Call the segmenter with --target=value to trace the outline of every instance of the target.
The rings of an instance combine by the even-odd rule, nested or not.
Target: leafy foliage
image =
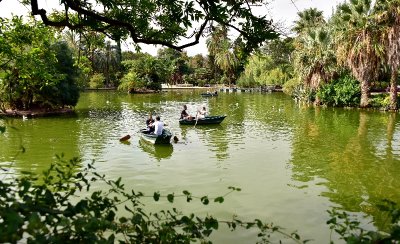
[[[360,86],[358,81],[353,78],[349,76],[345,76],[340,78],[322,86],[317,93],[317,96],[321,99],[321,103],[330,106],[336,106],[340,107],[347,106],[357,106],[360,101]]]
[[[333,230],[340,235],[342,239],[348,243],[397,243],[400,239],[400,212],[398,207],[393,201],[386,200],[377,207],[383,211],[387,213],[387,217],[390,221],[389,226],[387,232],[383,232],[373,231],[372,230],[368,231],[360,227],[360,223],[357,219],[345,212],[340,213],[336,210],[328,211],[331,217],[331,219],[327,221],[331,228]]]
[[[132,71],[130,71],[126,75],[125,74],[121,80],[121,83],[118,88],[119,90],[131,92],[135,90],[143,89],[144,88],[146,84],[144,80],[138,77],[136,73]]]
[[[234,52],[232,42],[228,37],[228,33],[227,26],[222,25],[216,27],[207,40],[207,47],[210,54],[213,58],[214,64],[219,67],[222,72],[223,70],[223,75],[227,78],[229,86],[233,82],[235,74],[235,68],[237,67],[238,61],[237,57]]]
[[[100,73],[95,73],[97,74],[92,75],[91,79],[90,77],[89,87],[93,89],[95,89],[103,87],[103,86],[105,79],[104,75]]]
[[[75,83],[76,71],[74,66],[71,52],[65,44],[56,41],[53,31],[43,25],[32,22],[26,23],[19,17],[14,17],[10,20],[5,19],[1,22],[0,47],[2,51],[0,54],[1,69],[5,72],[5,76],[0,82],[0,95],[3,99],[2,103],[7,103],[9,107],[20,109],[29,109],[33,107],[58,107],[66,105],[75,106],[79,97],[78,89]]]
[[[266,0],[238,1],[216,1],[201,0],[171,1],[167,0],[153,1],[105,1],[101,0],[91,1],[60,1],[60,11],[51,11],[40,8],[37,0],[24,0],[23,3],[32,10],[32,14],[40,16],[44,24],[59,27],[68,27],[73,30],[91,30],[105,33],[115,39],[130,36],[135,44],[141,43],[150,44],[159,44],[179,50],[197,44],[201,36],[216,24],[223,24],[239,33],[246,44],[246,48],[249,53],[267,39],[273,38],[277,35],[273,30],[271,21],[264,16],[259,17],[253,14],[252,6],[256,5],[263,6],[269,4]],[[186,44],[178,45],[177,42],[185,40]]]
[[[123,64],[128,71],[128,72],[122,79],[125,83],[129,81],[130,82],[134,82],[138,83],[134,85],[134,89],[140,89],[161,90],[161,83],[165,81],[164,77],[166,77],[167,72],[165,64],[161,60],[154,57],[148,54],[140,54],[136,59],[123,61]],[[132,80],[132,75],[135,74],[135,80]],[[125,86],[129,89],[129,86],[123,85],[121,89]],[[133,92],[133,90],[131,91],[128,90],[128,92]]]
[[[51,165],[49,169],[45,171],[40,179],[28,173],[19,178],[0,182],[0,242],[8,242],[13,243],[24,240],[28,242],[53,243],[100,243],[113,243],[117,241],[121,243],[187,243],[195,241],[209,242],[208,237],[222,225],[226,225],[232,232],[238,228],[258,230],[259,241],[267,242],[273,233],[300,243],[301,239],[297,233],[287,234],[279,227],[272,224],[266,224],[257,219],[249,222],[240,220],[236,217],[229,221],[221,221],[210,215],[203,217],[192,214],[186,214],[174,208],[153,213],[148,213],[139,199],[150,197],[156,202],[165,199],[171,204],[178,198],[184,198],[188,202],[199,199],[202,204],[222,203],[227,195],[235,191],[240,191],[240,188],[229,187],[229,191],[225,195],[214,198],[208,196],[196,197],[186,190],[181,194],[172,193],[165,196],[156,191],[152,196],[147,196],[143,193],[127,190],[121,179],[113,180],[108,179],[103,175],[97,174],[92,163],[82,168],[80,159],[74,158],[66,162],[62,157],[58,157],[59,161]],[[108,189],[104,190],[92,190],[92,184],[105,184]]]

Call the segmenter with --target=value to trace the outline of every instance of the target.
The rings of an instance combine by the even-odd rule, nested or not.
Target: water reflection
[[[139,141],[139,148],[141,149],[149,155],[150,157],[155,159],[160,162],[162,159],[166,159],[170,158],[173,152],[173,145],[154,145],[144,142],[141,138]]]
[[[77,157],[81,156],[76,143],[79,136],[79,131],[76,126],[77,117],[73,116],[67,117],[43,118],[24,120],[18,118],[4,119],[7,129],[3,135],[0,135],[0,162],[9,162],[16,174],[19,174],[19,171],[27,171],[36,174],[41,174],[49,165],[57,160],[56,155],[65,154],[65,158],[69,159],[73,157]],[[47,126],[37,126],[43,123]]]
[[[187,142],[191,139],[193,140],[192,136],[189,140],[188,133],[192,132],[196,134],[198,140],[209,148],[209,152],[213,152],[212,153],[216,159],[220,160],[224,160],[229,158],[229,154],[228,152],[229,148],[229,144],[234,142],[230,141],[229,140],[228,134],[227,130],[226,125],[199,125],[195,127],[190,125],[181,125],[181,135],[183,140]]]
[[[290,229],[296,229],[307,238],[315,239],[317,243],[325,243],[331,231],[326,225],[327,211],[332,206],[346,210],[369,215],[380,229],[384,227],[384,215],[375,206],[384,197],[400,204],[400,134],[399,118],[397,114],[370,111],[318,108],[297,105],[288,97],[283,94],[222,94],[212,99],[204,99],[195,91],[174,91],[166,93],[133,95],[107,92],[83,93],[76,108],[78,116],[71,118],[34,119],[25,121],[14,119],[7,119],[19,132],[7,129],[6,133],[0,135],[0,165],[16,162],[13,171],[16,175],[23,170],[39,173],[53,161],[54,155],[64,152],[67,158],[80,155],[85,162],[96,161],[97,169],[111,178],[122,178],[146,192],[159,191],[177,192],[185,189],[204,194],[218,195],[225,191],[228,185],[243,188],[242,192],[230,197],[219,210],[212,208],[218,214],[237,212],[250,219],[257,218],[270,219]],[[140,143],[138,132],[145,124],[149,111],[155,111],[167,124],[172,133],[179,138],[179,143],[166,148]],[[227,118],[219,125],[195,126],[180,126],[178,120],[183,104],[188,104],[190,114],[195,114],[197,108],[204,104],[211,115],[226,114]],[[26,148],[28,153],[14,158],[21,144]],[[128,134],[132,136],[128,144],[123,144],[118,140]],[[237,243],[251,242],[243,236]]]
[[[297,120],[298,126],[294,134],[292,156],[290,162],[293,172],[293,178],[299,182],[298,187],[314,183],[316,179],[327,188],[321,195],[329,198],[332,203],[336,203],[338,208],[353,212],[363,212],[373,217],[376,227],[385,228],[385,218],[381,211],[376,207],[385,198],[400,203],[400,182],[397,178],[400,174],[400,153],[398,145],[400,135],[395,113],[380,113],[364,111],[353,112],[339,109],[335,110],[316,108],[303,111],[303,116]]]

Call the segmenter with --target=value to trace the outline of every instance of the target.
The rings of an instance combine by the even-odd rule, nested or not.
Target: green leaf
[[[114,220],[116,213],[115,215],[114,211],[111,211],[107,214],[106,219],[106,220],[110,221],[110,222]]]
[[[167,196],[167,200],[171,203],[173,203],[174,199],[174,195],[172,194],[168,194]]]
[[[224,198],[220,196],[220,197],[215,198],[214,201],[215,202],[223,203],[224,202]]]
[[[132,217],[131,221],[132,223],[137,225],[141,223],[140,222],[142,221],[142,215],[140,214],[136,214]]]
[[[122,216],[119,220],[120,223],[125,223],[129,220],[127,218],[123,217]]]
[[[208,205],[209,204],[209,200],[207,196],[203,196],[201,199],[201,201],[204,205]]]
[[[5,133],[6,129],[6,127],[4,126],[0,126],[0,133]]]
[[[155,201],[159,201],[160,195],[160,193],[158,192],[154,192],[153,198]]]
[[[213,229],[217,230],[219,225],[217,220],[211,217],[207,217],[205,220],[205,227],[208,229]]]

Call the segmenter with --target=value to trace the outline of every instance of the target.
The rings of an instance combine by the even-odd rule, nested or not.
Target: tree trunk
[[[360,107],[363,108],[368,107],[369,105],[370,90],[369,89],[369,82],[365,80],[362,80],[360,84],[361,88],[361,96]]]
[[[396,69],[392,69],[391,71],[390,88],[390,102],[389,109],[392,110],[397,110],[397,84],[398,70]]]

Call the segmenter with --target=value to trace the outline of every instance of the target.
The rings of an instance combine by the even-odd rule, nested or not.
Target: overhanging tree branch
[[[255,46],[268,39],[274,38],[271,21],[266,20],[266,18],[254,16],[251,10],[251,6],[248,0],[228,1],[195,0],[177,1],[161,0],[152,5],[139,2],[127,4],[123,1],[105,5],[100,1],[94,0],[89,3],[85,1],[73,0],[65,0],[60,2],[64,7],[64,14],[58,14],[55,19],[44,9],[38,7],[38,0],[25,0],[26,5],[30,3],[32,14],[40,17],[45,25],[62,28],[67,27],[73,30],[81,29],[101,32],[109,36],[113,36],[117,30],[119,37],[129,35],[136,44],[141,43],[146,44],[161,45],[179,50],[198,44],[206,29],[213,21],[217,22],[235,30],[250,43]],[[193,23],[199,23],[198,27],[189,35],[184,34]],[[91,3],[101,4],[103,11],[99,11],[92,9]],[[266,0],[258,0],[250,3],[266,4]],[[71,18],[73,10],[80,18],[76,19]],[[188,41],[183,44],[177,44],[184,39]],[[237,20],[245,21],[238,26]]]

